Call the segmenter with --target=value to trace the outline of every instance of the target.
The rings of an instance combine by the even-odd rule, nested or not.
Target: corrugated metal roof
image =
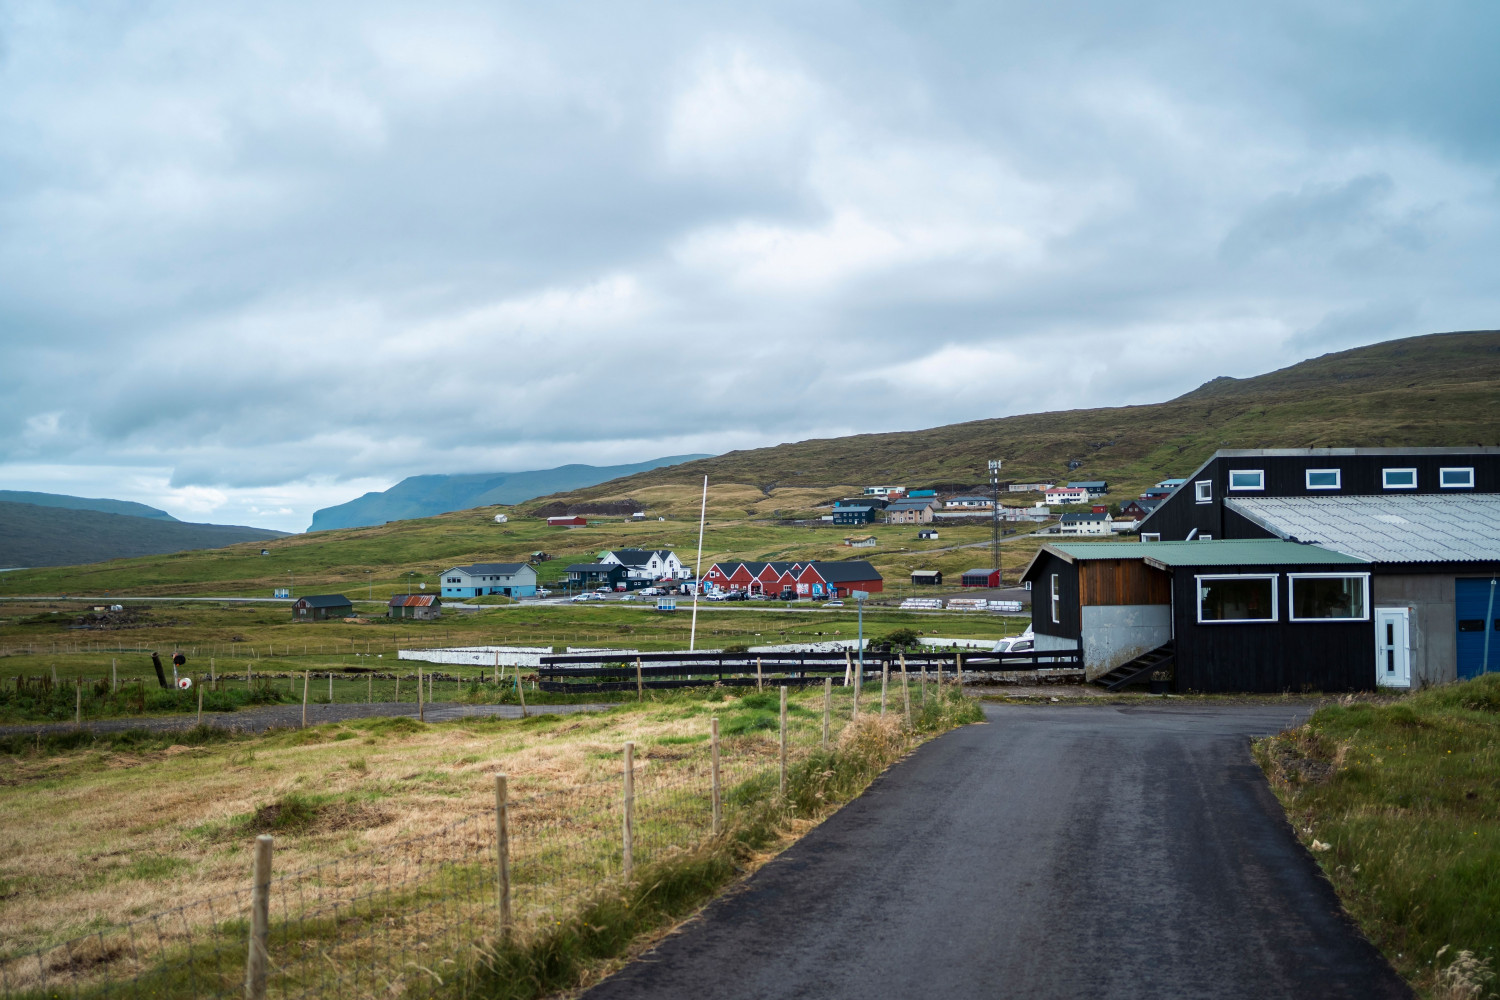
[[[1361,563],[1366,560],[1330,548],[1274,539],[1200,541],[1068,543],[1048,542],[1043,546],[1073,561],[1103,559],[1145,559],[1156,565],[1167,567],[1336,564]]]
[[[1225,505],[1281,537],[1320,544],[1376,562],[1407,563],[1432,562],[1500,562],[1500,494],[1469,494],[1465,495],[1404,495],[1262,498],[1230,498]]]
[[[352,602],[342,594],[333,595],[310,595],[297,599],[297,603],[313,608],[330,608],[346,606],[352,606]]]
[[[396,595],[389,600],[389,607],[432,607],[437,600],[436,595]]]

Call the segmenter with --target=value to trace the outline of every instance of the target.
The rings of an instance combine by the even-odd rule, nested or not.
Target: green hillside
[[[133,556],[215,548],[242,542],[280,538],[285,533],[253,527],[192,523],[35,504],[0,502],[0,567],[39,567],[80,564]]]
[[[1483,331],[1408,338],[1331,354],[1250,379],[1219,378],[1175,399],[1158,404],[1042,413],[976,421],[922,430],[811,440],[727,454],[637,475],[570,494],[574,500],[637,495],[642,488],[695,481],[751,484],[765,491],[885,483],[916,487],[937,483],[981,483],[987,458],[1003,458],[1005,478],[1019,481],[1108,479],[1126,496],[1164,477],[1185,475],[1219,448],[1383,446],[1456,446],[1500,443],[1500,331]]]

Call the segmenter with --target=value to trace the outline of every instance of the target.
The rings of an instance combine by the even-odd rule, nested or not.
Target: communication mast
[[[987,464],[992,492],[992,569],[998,573],[1001,567],[1000,550],[1000,514],[999,483],[1002,460],[989,460]]]

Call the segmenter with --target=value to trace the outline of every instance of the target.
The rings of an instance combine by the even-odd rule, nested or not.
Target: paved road
[[[879,779],[866,793],[654,950],[586,994],[588,1000],[632,998],[1143,998],[1396,998],[1412,994],[1343,914],[1329,885],[1297,842],[1248,752],[1247,736],[1280,730],[1298,710],[1261,705],[1169,706],[987,706],[988,725],[968,727],[930,743]]]
[[[226,713],[204,712],[204,722],[213,726],[259,732],[275,727],[298,727],[301,723],[301,704],[253,707]],[[308,706],[308,724],[363,718],[399,716],[418,717],[418,706],[413,702],[393,703],[313,705]],[[197,724],[196,714],[113,718],[85,721],[84,728],[98,732],[114,732],[141,728],[163,732],[191,728]],[[469,717],[522,718],[521,707],[512,705],[474,705],[434,702],[425,707],[425,722],[440,722]],[[0,736],[71,731],[75,728],[71,723],[0,725]],[[610,704],[530,705],[528,709],[530,716],[605,710]]]

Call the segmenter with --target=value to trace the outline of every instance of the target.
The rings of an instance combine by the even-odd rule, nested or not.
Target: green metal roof
[[[1317,545],[1292,542],[1278,539],[1251,539],[1247,540],[1178,541],[1125,543],[1121,542],[1047,542],[1044,547],[1070,561],[1104,559],[1145,559],[1150,564],[1162,567],[1247,566],[1330,564],[1364,564],[1366,560]]]

